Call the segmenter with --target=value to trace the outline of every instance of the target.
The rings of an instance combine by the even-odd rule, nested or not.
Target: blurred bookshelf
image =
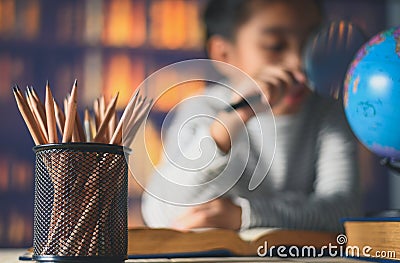
[[[0,0],[0,120],[8,127],[0,129],[0,247],[14,247],[31,246],[33,240],[34,154],[31,149],[33,144],[18,112],[12,97],[11,87],[17,83],[21,88],[32,85],[43,99],[45,82],[49,79],[56,101],[61,102],[70,89],[74,79],[78,79],[81,112],[87,106],[91,107],[93,101],[102,93],[108,99],[119,90],[120,96],[118,108],[122,109],[135,89],[145,78],[155,71],[169,64],[187,59],[205,57],[202,39],[202,27],[199,17],[204,0],[66,0]],[[139,197],[142,189],[130,175],[129,180],[130,212],[129,225],[141,224]],[[159,155],[158,151],[160,142],[156,124],[150,123],[145,127],[153,162],[157,162]],[[156,106],[160,114],[154,114],[155,118],[163,116],[162,112],[185,97],[180,91],[169,95],[168,99],[159,101]],[[135,172],[145,177],[150,168],[138,163]],[[191,86],[185,94],[203,89],[201,85]],[[145,153],[135,152],[138,156]],[[168,79],[173,81],[173,75]]]
[[[0,0],[0,122],[3,126],[0,130],[0,247],[24,247],[32,245],[33,220],[34,155],[32,149],[33,143],[19,114],[12,96],[11,87],[16,83],[22,88],[32,85],[43,99],[45,82],[49,79],[56,101],[61,102],[69,91],[74,79],[78,79],[81,114],[85,106],[91,107],[93,101],[102,93],[108,98],[120,91],[119,110],[124,106],[136,87],[150,74],[167,65],[187,59],[204,58],[202,27],[199,17],[206,0],[31,0]],[[140,161],[140,155],[149,154],[153,165],[160,159],[160,137],[159,130],[160,122],[167,111],[185,97],[204,89],[204,83],[192,83],[184,88],[174,89],[166,93],[157,103],[150,122],[145,126],[145,135],[140,133],[137,137],[146,136],[147,152],[135,150],[135,177],[141,177],[140,181],[145,181],[151,171],[149,164]],[[385,27],[385,1],[367,0],[325,0],[325,5],[328,18],[333,19],[340,18],[355,21],[370,35]],[[140,209],[140,194],[142,190],[133,177],[129,176],[130,213],[128,218],[130,226],[141,224]],[[380,209],[385,200],[386,181],[375,178],[371,174],[370,185],[376,189],[376,181],[380,184],[378,191],[371,199],[378,200],[376,207]],[[176,79],[180,72],[165,77],[166,82],[158,83],[152,88],[162,90]]]

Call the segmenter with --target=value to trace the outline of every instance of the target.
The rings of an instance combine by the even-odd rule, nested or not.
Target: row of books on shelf
[[[28,207],[19,207],[20,210],[14,209],[6,209],[3,205],[2,211],[0,214],[0,247],[12,247],[31,246],[33,239],[33,211],[29,210]]]
[[[158,69],[158,62],[146,59],[142,56],[132,56],[123,52],[107,54],[96,52],[56,54],[57,64],[54,64],[54,58],[41,58],[25,56],[0,51],[0,101],[10,101],[11,87],[16,84],[23,87],[32,85],[40,91],[44,90],[44,84],[48,79],[54,88],[54,97],[60,100],[65,97],[66,92],[72,84],[71,79],[78,79],[78,83],[81,87],[79,95],[85,107],[90,105],[94,99],[98,98],[102,93],[107,98],[114,96],[118,91],[121,96],[116,109],[121,109],[126,105],[131,94],[150,73]],[[160,72],[151,87],[153,94],[157,94],[155,110],[167,111],[186,97],[203,90],[204,82],[191,82],[172,88],[167,92],[163,91],[176,83],[182,73],[170,70],[164,74]],[[35,83],[40,76],[44,76],[40,83]],[[40,69],[34,66],[40,64]]]
[[[166,49],[200,49],[202,45],[202,26],[199,18],[203,1],[195,0],[154,0],[150,1],[140,0],[129,0],[59,1],[37,0],[26,1],[10,0],[0,0],[0,39],[7,40],[21,40],[29,42],[35,41],[39,43],[54,42],[62,44],[74,43],[86,45],[96,45],[138,47],[148,44],[155,48]]]
[[[20,193],[33,193],[33,176],[34,172],[34,168],[32,162],[15,158],[0,155],[0,193],[3,194],[8,192],[16,194]],[[15,194],[14,197],[18,197]],[[32,194],[32,199],[34,195]]]

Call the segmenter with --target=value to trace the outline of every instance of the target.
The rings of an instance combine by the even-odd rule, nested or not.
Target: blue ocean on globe
[[[376,154],[382,157],[389,157],[396,160],[400,160],[400,27],[396,27],[385,31],[371,38],[358,52],[347,72],[344,85],[343,101],[347,119],[354,133],[361,142],[369,149]]]

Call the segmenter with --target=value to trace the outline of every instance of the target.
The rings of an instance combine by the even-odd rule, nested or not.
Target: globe
[[[346,74],[344,85],[343,100],[346,116],[351,127],[357,138],[370,150],[379,156],[390,158],[393,160],[400,160],[400,27],[395,27],[380,33],[371,38],[367,43],[365,43],[357,53]]]

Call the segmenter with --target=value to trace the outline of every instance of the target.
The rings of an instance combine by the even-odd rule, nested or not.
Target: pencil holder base
[[[125,262],[126,258],[127,257],[119,256],[66,256],[33,256],[33,260],[38,261],[36,262],[57,263],[72,263],[70,262],[79,263],[114,263]]]

